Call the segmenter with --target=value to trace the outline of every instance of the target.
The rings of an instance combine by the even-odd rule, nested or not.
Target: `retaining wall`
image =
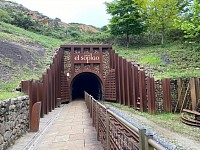
[[[27,96],[23,96],[21,97],[15,98],[3,100],[4,101],[0,101],[0,150],[3,150],[7,148],[11,145],[21,136],[25,133],[26,133],[29,128],[29,97]]]

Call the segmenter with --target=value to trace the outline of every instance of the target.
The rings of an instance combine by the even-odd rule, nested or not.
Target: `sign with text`
[[[96,53],[86,53],[88,54],[84,53],[75,53],[74,56],[74,63],[100,63],[100,55]]]

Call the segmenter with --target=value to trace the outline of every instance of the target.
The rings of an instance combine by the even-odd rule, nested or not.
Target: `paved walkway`
[[[78,100],[80,101],[74,101],[61,107],[53,111],[54,115],[50,114],[48,114],[52,116],[51,119],[42,120],[43,119],[42,117],[40,125],[41,124],[47,127],[43,127],[38,133],[31,133],[36,135],[27,135],[23,136],[19,141],[16,141],[16,144],[12,147],[9,149],[14,150],[18,150],[16,149],[23,150],[78,150],[103,150],[101,143],[97,140],[97,134],[95,129],[92,125],[92,121],[89,116],[89,114],[84,101]],[[25,145],[23,144],[26,143]]]

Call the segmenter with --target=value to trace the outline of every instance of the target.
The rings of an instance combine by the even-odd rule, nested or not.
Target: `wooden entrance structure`
[[[111,67],[111,58],[112,46],[108,45],[62,45],[58,51],[62,51],[63,56],[62,65],[63,71],[61,72],[62,76],[62,82],[61,80],[63,86],[61,88],[63,93],[61,98],[62,102],[67,101],[71,101],[72,99],[72,85],[75,78],[79,75],[83,73],[90,73],[96,76],[101,83],[101,93],[103,98],[108,97],[110,97],[110,100],[116,101],[116,97],[115,76],[115,72]]]

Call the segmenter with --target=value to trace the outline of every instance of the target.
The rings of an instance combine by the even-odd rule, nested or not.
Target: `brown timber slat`
[[[125,69],[124,64],[124,60],[122,57],[121,62],[121,66],[122,70],[121,68],[122,74],[122,104],[125,105],[125,98],[126,100],[125,95],[125,81],[124,83],[125,79],[124,81],[125,76],[124,69],[125,71],[124,67]]]
[[[140,100],[140,104],[139,102],[140,107],[140,111],[144,112],[147,111],[147,104],[146,93],[146,89],[145,76],[145,72],[144,71],[140,71],[139,74],[139,86]]]
[[[165,112],[171,112],[172,110],[172,100],[170,90],[170,80],[168,79],[162,79],[162,82],[163,94],[164,108]]]
[[[155,110],[156,112],[155,107],[155,91],[154,78],[152,78],[148,77],[147,80],[147,88],[148,102],[148,112],[151,114],[155,114]]]
[[[131,108],[133,105],[133,91],[132,93],[133,89],[133,84],[132,71],[132,63],[130,62],[128,62],[128,68],[129,80],[129,84],[128,82],[129,86],[129,90],[130,104]]]
[[[195,110],[197,106],[198,100],[198,92],[197,88],[198,90],[197,85],[198,87],[197,80],[198,82],[197,78],[191,78],[190,81],[190,86],[191,94],[192,106],[192,110]]]

